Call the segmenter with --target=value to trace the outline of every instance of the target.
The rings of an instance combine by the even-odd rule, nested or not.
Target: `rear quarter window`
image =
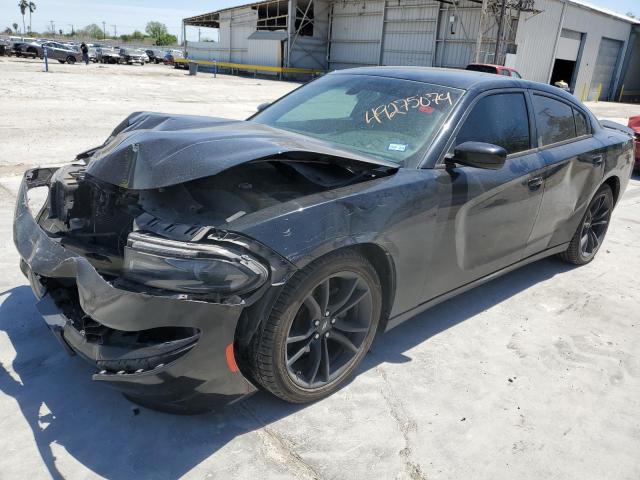
[[[589,126],[587,118],[585,114],[574,108],[574,115],[576,130],[576,135],[579,136],[585,135],[589,133]]]
[[[545,96],[533,94],[533,103],[539,139],[540,139],[540,146],[544,146],[568,140],[576,137],[576,125],[574,119],[573,108],[569,105],[561,101]]]

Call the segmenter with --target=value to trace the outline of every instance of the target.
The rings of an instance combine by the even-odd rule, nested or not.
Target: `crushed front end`
[[[163,197],[155,203],[141,198],[150,193],[126,189],[102,182],[86,174],[85,165],[77,164],[55,169],[34,169],[26,173],[18,194],[14,224],[14,241],[21,257],[21,267],[39,301],[37,305],[47,324],[68,352],[82,357],[95,367],[93,379],[113,386],[138,403],[175,412],[209,411],[256,391],[238,368],[234,351],[237,327],[243,312],[260,301],[274,286],[282,283],[294,269],[285,260],[251,239],[205,226],[164,221],[143,209],[145,204],[162,205]],[[48,187],[47,201],[35,218],[29,207],[29,190],[36,187]]]

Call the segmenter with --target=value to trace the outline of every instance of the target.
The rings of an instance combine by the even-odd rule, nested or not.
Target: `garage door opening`
[[[573,91],[574,87],[572,83],[576,66],[576,61],[560,59],[555,59],[554,66],[552,72],[550,83],[553,85],[558,81],[562,81],[566,82],[569,86],[571,91]]]

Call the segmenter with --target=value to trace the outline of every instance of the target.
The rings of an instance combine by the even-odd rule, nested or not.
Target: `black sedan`
[[[614,206],[627,185],[633,166],[633,139],[624,125],[602,124],[573,96],[547,85],[481,73],[437,69],[380,67],[333,72],[296,90],[243,121],[137,112],[121,123],[103,145],[78,156],[75,163],[59,168],[32,169],[26,173],[19,194],[14,227],[14,241],[46,322],[69,352],[85,358],[96,368],[92,379],[115,387],[140,404],[172,411],[200,411],[223,405],[255,391],[257,385],[290,402],[310,402],[335,392],[356,370],[377,332],[387,330],[440,302],[509,271],[552,254],[579,266],[592,260],[602,245]],[[34,219],[28,207],[28,189],[47,186],[49,199]]]

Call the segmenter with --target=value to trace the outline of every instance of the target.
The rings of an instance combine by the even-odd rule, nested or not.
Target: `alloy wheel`
[[[292,381],[302,388],[313,389],[321,388],[337,380],[341,375],[356,359],[370,330],[373,318],[373,303],[370,288],[361,276],[352,272],[339,272],[324,279],[306,296],[289,329],[286,341],[285,360],[287,371]]]
[[[610,220],[612,208],[609,203],[607,195],[603,192],[593,200],[585,217],[580,236],[580,250],[583,257],[589,258],[595,255],[599,248],[603,240]]]

